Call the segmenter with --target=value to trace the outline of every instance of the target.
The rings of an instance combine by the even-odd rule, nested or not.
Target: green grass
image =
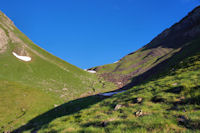
[[[9,19],[0,12],[0,28],[4,30],[9,39],[6,52],[0,53],[0,110],[0,132],[4,131],[10,131],[21,126],[26,123],[30,120],[54,107],[54,105],[60,105],[73,99],[87,96],[115,89],[116,87],[111,83],[106,82],[95,74],[91,74],[54,56],[36,45],[27,37],[13,25],[7,21]],[[12,54],[13,51],[17,53],[24,51],[33,59],[29,62],[25,62],[18,59]]]
[[[163,48],[159,47],[156,49],[146,49],[148,50],[140,49],[138,50],[132,54],[126,56],[122,58],[119,62],[112,64],[105,65],[97,67],[99,69],[97,69],[99,73],[107,73],[111,72],[114,73],[121,74],[125,75],[135,71],[142,68],[143,69],[145,70],[151,68],[156,65],[155,61],[167,53],[168,53],[173,50],[169,48]],[[156,53],[161,53],[161,55],[157,56],[149,56],[148,54],[152,52],[153,50]],[[140,74],[139,72],[138,74]]]
[[[9,23],[7,18],[0,13],[0,26],[5,32],[8,37],[11,31],[18,42],[10,36],[6,52],[0,54],[0,132],[14,131],[25,132],[32,132],[36,131],[41,132],[112,132],[168,132],[199,132],[200,128],[200,66],[199,39],[195,40],[183,45],[183,49],[177,49],[163,48],[159,47],[155,49],[141,49],[134,53],[125,57],[117,63],[103,66],[97,68],[100,73],[104,73],[111,72],[117,75],[124,75],[129,74],[140,69],[140,73],[133,75],[136,76],[153,68],[166,59],[169,63],[163,70],[151,75],[148,79],[142,81],[141,83],[122,93],[106,99],[93,94],[105,92],[115,89],[114,85],[105,81],[95,74],[91,74],[80,69],[56,57],[37,46],[22,33],[13,25]],[[20,52],[24,49],[33,60],[30,62],[24,62],[19,60],[12,55],[12,51]],[[134,99],[140,97],[143,99],[142,103],[134,103]],[[121,109],[115,110],[115,105],[122,105]],[[139,111],[143,111],[142,116],[134,115]],[[147,55],[153,51],[158,56]],[[179,119],[183,119],[182,123]],[[114,78],[121,78],[116,76]]]
[[[186,58],[175,66],[161,76],[153,79],[152,81],[149,81],[134,87],[127,91],[107,99],[103,99],[96,97],[88,97],[87,101],[82,100],[85,104],[90,99],[96,99],[97,101],[93,103],[88,103],[87,106],[83,106],[80,110],[73,110],[83,102],[74,103],[72,107],[68,102],[65,106],[71,106],[71,113],[65,114],[60,117],[55,116],[52,120],[42,124],[36,128],[40,133],[47,132],[109,132],[139,132],[137,133],[144,132],[199,132],[200,128],[200,70],[200,54],[199,52],[188,58]],[[143,102],[140,104],[133,102],[135,98],[139,97],[143,98]],[[144,116],[137,117],[134,113],[141,110],[142,110]],[[33,127],[21,129],[23,131],[30,131],[36,129]],[[113,110],[117,104],[121,104],[123,106],[118,110]],[[179,116],[184,116],[185,120],[182,124],[179,120]],[[41,119],[39,120],[45,119],[41,116],[37,118]],[[31,121],[37,123],[37,119]]]
[[[34,88],[29,87],[19,83],[7,81],[4,81],[0,80],[0,95],[1,93],[0,100],[0,126],[0,131],[10,131],[17,127],[18,127],[24,124],[29,120],[46,111],[54,107],[55,103],[57,106],[63,102],[60,98],[55,96],[55,94],[46,92],[40,89]]]

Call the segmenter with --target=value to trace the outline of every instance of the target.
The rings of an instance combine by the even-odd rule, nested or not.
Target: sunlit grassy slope
[[[88,98],[87,100],[83,99],[78,102],[74,101],[62,106],[71,106],[71,113],[67,113],[53,119],[47,123],[39,124],[36,118],[28,124],[34,123],[38,124],[37,128],[32,127],[26,128],[24,126],[24,131],[29,131],[37,129],[41,132],[92,132],[130,132],[128,133],[136,132],[140,133],[145,132],[200,132],[200,54],[199,50],[200,46],[200,40],[192,41],[192,42],[178,55],[173,57],[172,61],[174,61],[182,55],[188,54],[189,56],[178,62],[174,65],[165,69],[158,75],[151,76],[151,79],[144,81],[139,85],[135,86],[127,91],[107,99],[103,99],[97,96]],[[82,102],[84,103],[88,102],[90,106],[86,105],[77,111],[76,109]],[[137,104],[136,100],[138,98],[142,98],[142,102]],[[96,101],[92,103],[89,99],[96,99]],[[37,118],[40,119],[45,119],[44,115]],[[52,113],[56,110],[52,111],[47,113]],[[119,108],[116,108],[117,104]],[[187,51],[191,50],[191,52]]]
[[[116,88],[111,84],[106,82],[96,76],[96,74],[91,74],[58,58],[54,56],[37,46],[15,27],[13,23],[0,11],[0,28],[1,32],[0,37],[1,42],[0,46],[0,132],[5,131],[10,131],[24,124],[29,120],[42,113],[63,103],[73,99],[101,92],[110,90]],[[12,53],[13,52],[23,56],[28,56],[33,59],[29,62],[25,62],[15,57]],[[7,42],[4,44],[2,43]]]

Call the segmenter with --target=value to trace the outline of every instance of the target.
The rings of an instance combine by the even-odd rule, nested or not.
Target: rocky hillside
[[[19,126],[36,116],[69,100],[89,95],[98,93],[103,91],[107,91],[116,88],[111,84],[106,82],[96,76],[96,74],[92,74],[83,70],[64,61],[54,56],[36,45],[29,39],[20,31],[16,27],[12,21],[4,14],[0,11],[0,95],[0,132],[4,130],[11,130],[15,127]]]
[[[197,7],[179,22],[175,24],[171,27],[165,30],[160,34],[156,37],[149,43],[142,48],[134,52],[129,54],[121,59],[119,62],[102,66],[91,68],[92,70],[96,70],[99,74],[107,80],[116,83],[120,87],[127,85],[127,87],[141,82],[148,78],[161,72],[171,65],[174,65],[178,61],[192,54],[194,50],[190,50],[188,45],[190,42],[200,38],[200,7]],[[181,54],[184,49],[188,49],[187,55]],[[200,49],[196,49],[197,51]]]

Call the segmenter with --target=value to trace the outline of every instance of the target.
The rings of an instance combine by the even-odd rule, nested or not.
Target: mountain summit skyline
[[[198,0],[193,0],[187,1],[183,0],[169,1],[159,1],[155,0],[151,1],[146,0],[138,1],[132,0],[118,1],[114,0],[106,1],[107,0],[99,1],[86,1],[84,2],[80,0],[74,1],[69,1],[61,0],[54,2],[53,1],[49,2],[36,0],[27,2],[26,0],[22,0],[19,2],[9,0],[1,2],[1,9],[17,26],[25,34],[35,43],[52,54],[78,67],[85,69],[115,62],[127,54],[138,49],[149,42],[156,36],[165,29],[169,27],[182,18],[191,10],[200,4]]]

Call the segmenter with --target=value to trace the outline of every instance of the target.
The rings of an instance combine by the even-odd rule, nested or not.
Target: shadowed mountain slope
[[[129,54],[121,59],[116,63],[91,68],[92,70],[96,70],[99,74],[107,80],[116,83],[120,88],[129,83],[136,84],[142,82],[136,78],[139,76],[143,77],[142,81],[149,77],[154,74],[158,74],[159,73],[168,67],[177,63],[177,61],[191,55],[195,50],[197,51],[200,49],[194,49],[192,50],[188,49],[187,55],[181,54],[184,49],[189,48],[188,44],[192,43],[190,42],[200,38],[200,7],[197,7],[179,22],[175,24],[171,27],[165,30],[155,38],[151,42],[140,49],[134,52]],[[172,56],[176,55],[176,60],[173,59],[174,62],[170,61]],[[147,73],[148,71],[148,77],[146,73]],[[155,69],[156,66],[156,71]]]

